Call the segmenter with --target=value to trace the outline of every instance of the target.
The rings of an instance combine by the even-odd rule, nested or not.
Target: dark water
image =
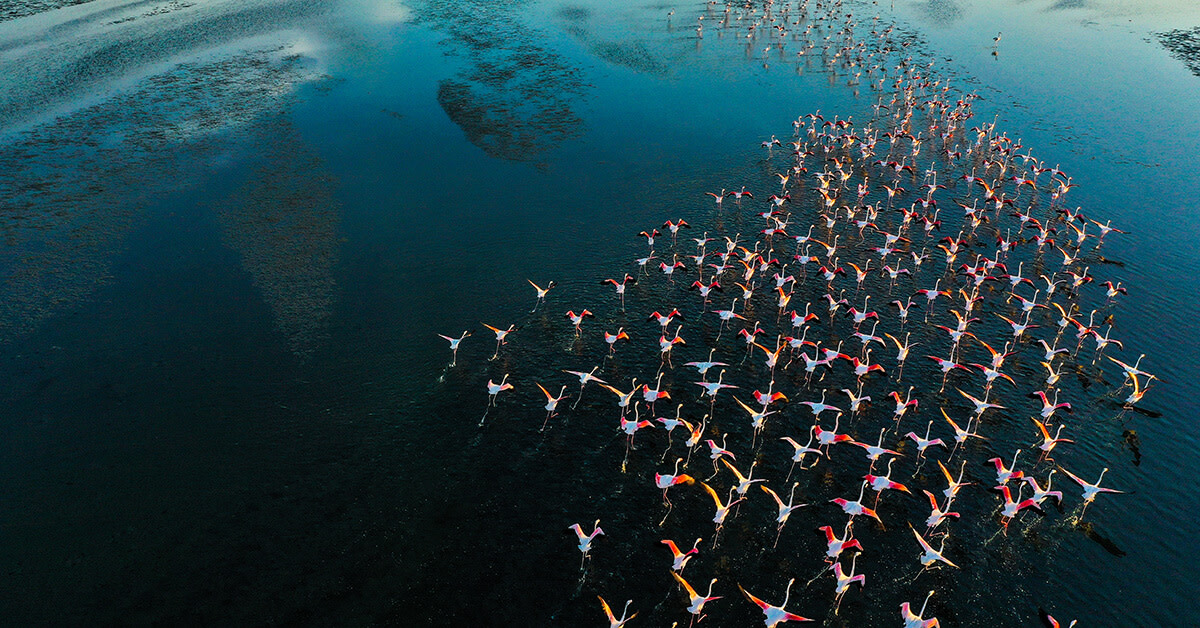
[[[707,412],[681,362],[705,357],[717,327],[693,294],[654,275],[631,288],[625,315],[600,279],[625,272],[647,249],[636,232],[679,217],[713,233],[754,233],[762,222],[746,208],[717,211],[704,192],[749,185],[760,208],[787,151],[766,158],[758,143],[774,134],[787,141],[796,117],[813,111],[870,121],[878,93],[814,58],[796,60],[797,39],[782,53],[718,28],[703,4],[340,1],[171,3],[97,1],[0,23],[0,173],[0,443],[1,608],[11,624],[603,625],[596,594],[640,613],[634,626],[688,621],[659,538],[706,539],[684,575],[695,585],[720,578],[708,623],[754,626],[761,618],[734,585],[777,603],[788,578],[798,578],[789,609],[834,625],[897,625],[896,607],[938,589],[929,608],[946,626],[1036,625],[1038,607],[1089,626],[1194,626],[1196,586],[1192,469],[1195,465],[1197,237],[1200,84],[1178,34],[1200,25],[1200,13],[1185,3],[939,2],[846,5],[864,24],[878,12],[920,61],[980,97],[974,122],[989,122],[1074,178],[1069,204],[1131,233],[1110,235],[1089,265],[1098,280],[1123,281],[1130,294],[1111,307],[1120,356],[1162,377],[1135,412],[1113,401],[1121,371],[1084,349],[1060,386],[1075,408],[1055,460],[1086,478],[1133,494],[1100,496],[1077,527],[1078,487],[1056,474],[1065,509],[1024,514],[1001,536],[994,495],[977,486],[963,488],[946,553],[962,568],[917,575],[917,546],[903,525],[929,514],[921,497],[886,494],[879,511],[888,529],[856,522],[867,588],[851,590],[834,617],[832,577],[820,576],[823,542],[815,527],[846,520],[826,499],[853,496],[867,463],[845,450],[798,477],[801,502],[774,550],[773,504],[760,498],[743,505],[712,550],[711,500],[693,487],[680,488],[666,525],[653,477],[666,444],[662,432],[641,431],[627,469],[612,394],[590,386],[581,404],[540,434],[542,396],[533,383],[575,385],[562,371],[605,363],[603,376],[620,388],[654,377],[658,327],[643,316],[674,304],[687,312],[682,346],[663,381],[693,419]],[[1010,410],[984,416],[991,439],[957,455],[977,483],[994,479],[982,460],[1029,446],[1037,402],[996,384]],[[937,407],[966,414],[971,406],[938,384],[918,355],[947,353],[945,334],[933,329],[914,352],[903,381],[926,391],[908,428],[948,436]],[[757,472],[783,493],[789,449],[776,438],[804,432],[809,393],[789,377],[786,412],[768,427]],[[894,381],[868,382],[875,404],[849,430],[872,442],[889,415]],[[722,395],[715,409],[744,470],[753,454],[743,412]],[[604,529],[581,585],[578,552],[566,525],[600,520]],[[940,493],[941,477],[909,455],[894,464],[900,481]],[[517,386],[479,429],[487,382],[507,372]],[[1037,348],[1025,348],[1008,366],[1023,391],[1042,375]],[[757,355],[732,378],[742,399],[770,378]],[[607,362],[598,333],[623,324],[634,338]],[[520,326],[498,361],[483,323]],[[577,344],[561,312],[586,307],[596,313]],[[472,327],[454,368],[441,338]],[[536,314],[527,280],[559,282]],[[745,345],[726,329],[718,355],[739,362]],[[976,333],[1000,340],[1008,330],[992,316]],[[812,275],[792,304],[825,294]],[[794,206],[794,225],[816,220],[815,205]],[[774,298],[760,295],[757,314],[771,327]],[[707,457],[698,449],[689,472],[706,478]],[[822,332],[855,343],[847,321]],[[843,243],[842,260],[866,254],[857,240]],[[844,370],[821,388],[851,386]],[[1098,288],[1080,307],[1104,305]],[[42,10],[26,2],[13,16]]]

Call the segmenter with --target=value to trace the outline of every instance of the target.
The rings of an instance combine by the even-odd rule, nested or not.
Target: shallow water
[[[230,623],[581,625],[601,622],[596,593],[617,604],[632,597],[640,626],[688,620],[658,538],[707,538],[685,575],[697,585],[714,573],[726,588],[708,616],[720,625],[755,625],[757,611],[738,596],[734,582],[776,602],[790,576],[799,579],[789,608],[833,625],[893,625],[898,604],[938,588],[930,609],[947,625],[1036,625],[1039,606],[1085,625],[1195,625],[1196,551],[1188,477],[1197,460],[1195,322],[1200,225],[1190,211],[1200,187],[1192,161],[1200,149],[1200,81],[1158,34],[1200,26],[1200,12],[1184,3],[912,2],[854,7],[855,14],[897,22],[921,59],[936,58],[944,75],[982,94],[975,112],[1073,176],[1072,204],[1131,233],[1106,239],[1097,280],[1123,281],[1131,295],[1117,303],[1114,333],[1163,380],[1145,397],[1148,414],[1121,412],[1097,392],[1120,378],[1111,367],[1068,380],[1080,442],[1055,458],[1132,495],[1098,497],[1081,530],[1066,523],[1079,497],[1066,479],[1067,511],[1025,516],[1000,538],[991,494],[963,497],[949,555],[964,569],[914,576],[917,549],[899,523],[925,508],[918,498],[884,497],[885,532],[857,523],[868,587],[850,593],[835,618],[828,575],[801,590],[821,567],[819,525],[844,521],[832,506],[812,506],[796,514],[773,551],[770,504],[748,503],[711,550],[708,497],[680,492],[665,529],[652,477],[665,444],[662,434],[642,433],[626,474],[611,394],[594,387],[543,436],[540,382],[573,385],[559,370],[597,365],[604,350],[595,335],[576,345],[560,312],[589,306],[593,334],[625,324],[635,337],[604,370],[618,388],[658,367],[644,349],[658,330],[641,317],[668,299],[695,299],[655,277],[632,289],[625,318],[599,279],[618,275],[647,250],[634,233],[678,216],[713,230],[749,233],[758,223],[715,211],[705,192],[745,184],[766,191],[776,169],[757,144],[809,111],[868,120],[876,94],[810,61],[769,53],[708,25],[702,40],[693,31],[704,4],[333,0],[171,3],[98,0],[0,23],[0,172],[0,398],[2,574],[0,604],[13,624]],[[1013,394],[1015,409],[969,459],[1006,455],[1033,437],[1020,411],[1037,407]],[[855,451],[809,473],[796,494],[804,500],[852,494],[858,483],[841,466]],[[578,552],[566,525],[600,518],[605,530],[580,586]],[[507,372],[519,386],[479,428],[487,380]],[[496,363],[482,322],[522,325]],[[450,370],[444,340],[466,328],[476,329]],[[560,283],[536,314],[527,278]],[[758,467],[780,488],[787,448]],[[912,428],[937,417],[933,406],[962,400],[930,397]],[[683,331],[711,340],[715,325],[701,317]],[[679,367],[665,380],[685,392],[694,374]],[[675,365],[707,354],[696,341],[676,354]],[[941,487],[926,464],[916,485]],[[730,441],[748,452],[748,431],[736,429]],[[1028,357],[1014,374],[1041,375]],[[1140,454],[1126,446],[1125,431],[1136,430]],[[991,470],[974,466],[969,477],[990,481]],[[759,364],[744,386],[765,382]],[[705,478],[703,451],[692,471]]]

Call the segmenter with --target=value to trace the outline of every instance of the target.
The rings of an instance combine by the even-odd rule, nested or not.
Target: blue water
[[[0,23],[0,134],[0,235],[0,473],[0,606],[13,624],[217,624],[602,625],[596,594],[640,614],[633,626],[689,621],[658,538],[707,539],[684,575],[695,585],[720,577],[708,623],[753,626],[761,618],[734,585],[777,603],[788,578],[798,578],[789,609],[832,625],[895,625],[897,605],[938,589],[929,609],[947,626],[1036,625],[1039,607],[1089,626],[1193,626],[1197,591],[1190,472],[1197,461],[1196,384],[1197,222],[1200,80],[1155,34],[1200,25],[1200,11],[1186,3],[902,2],[852,7],[917,37],[912,53],[981,98],[975,113],[1074,177],[1069,203],[1130,232],[1106,237],[1096,280],[1122,281],[1130,293],[1115,306],[1114,335],[1158,377],[1139,412],[1122,412],[1102,397],[1120,378],[1110,365],[1063,384],[1077,408],[1069,422],[1076,444],[1055,452],[1063,465],[1132,495],[1101,495],[1085,514],[1093,534],[1069,524],[1078,489],[1059,474],[1067,508],[1023,517],[999,538],[994,494],[968,486],[948,548],[960,568],[915,576],[917,548],[902,523],[928,513],[921,497],[887,495],[881,510],[888,530],[856,523],[868,586],[850,592],[834,616],[830,576],[801,587],[822,568],[819,524],[840,527],[845,518],[821,498],[854,495],[860,452],[841,453],[806,476],[797,497],[815,504],[795,514],[776,550],[769,501],[748,502],[711,550],[711,503],[700,491],[678,493],[667,526],[652,478],[665,444],[661,434],[642,432],[626,473],[611,393],[589,387],[580,406],[543,436],[540,383],[575,385],[561,370],[600,364],[599,330],[625,324],[635,337],[604,370],[619,388],[656,370],[648,312],[674,299],[696,310],[696,297],[654,278],[632,288],[626,317],[599,280],[622,272],[647,250],[636,232],[682,216],[700,229],[747,234],[762,227],[747,211],[718,213],[704,192],[750,185],[761,203],[780,168],[758,145],[772,134],[789,140],[794,119],[812,111],[869,121],[877,93],[821,66],[720,31],[710,13],[701,39],[694,31],[705,4],[310,1],[188,4],[98,0]],[[1014,411],[970,457],[969,478],[990,482],[986,451],[1005,456],[1034,439],[1027,418]],[[710,315],[690,317],[669,380],[673,396],[690,398],[694,373],[677,365],[704,356],[714,333]],[[571,522],[604,526],[582,584]],[[486,381],[507,372],[518,386],[479,429]],[[786,458],[764,443],[759,471],[781,490]],[[522,326],[495,363],[484,323]],[[561,311],[595,310],[583,343],[574,343]],[[454,369],[440,337],[473,328]],[[559,283],[536,314],[527,279]],[[929,397],[912,429],[935,417],[940,397]],[[928,465],[909,483],[941,490]],[[1127,429],[1139,436],[1140,458],[1124,444]],[[1013,374],[1041,377],[1028,357]],[[701,449],[689,472],[708,477]],[[912,458],[897,463],[897,476],[913,474]],[[733,432],[740,461],[751,445]],[[1023,411],[1035,402],[1004,392]],[[891,383],[868,388],[881,399]]]

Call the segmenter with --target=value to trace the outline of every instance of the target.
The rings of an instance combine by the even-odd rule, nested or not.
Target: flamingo
[[[904,628],[940,628],[940,624],[937,618],[923,619],[923,615],[928,602],[935,592],[931,590],[928,594],[921,608],[920,612],[913,614],[909,603],[905,602],[901,604],[901,615],[904,620],[905,624]]]
[[[1084,502],[1084,507],[1079,516],[1082,517],[1088,505],[1094,500],[1096,496],[1102,493],[1124,494],[1125,491],[1099,487],[1104,475],[1108,471],[1108,467],[1103,469],[1097,481],[1093,484],[1087,482],[1064,468],[1060,467],[1070,478],[1082,487],[1083,491],[1082,495]]]
[[[489,410],[494,404],[497,396],[500,392],[513,389],[515,387],[507,382],[509,375],[506,373],[499,384],[489,379],[487,383],[487,389],[489,397],[487,408],[483,417],[480,422],[481,427],[486,418]]]
[[[766,628],[773,628],[779,624],[791,621],[802,622],[813,621],[813,620],[786,611],[785,608],[790,598],[790,590],[795,580],[794,578],[788,582],[784,601],[778,606],[771,605],[749,593],[739,583],[739,588],[746,597],[763,611],[764,615],[764,621]]]
[[[719,372],[719,379],[715,382],[709,382],[703,381],[694,383],[705,389],[701,396],[710,397],[712,402],[715,403],[716,396],[721,389],[735,389],[739,387],[723,383],[724,369]]]
[[[1055,412],[1059,408],[1071,409],[1071,404],[1067,403],[1058,403],[1058,392],[1056,389],[1053,403],[1049,400],[1044,392],[1040,391],[1033,392],[1028,396],[1039,398],[1042,402],[1043,406],[1040,412],[1041,419],[1049,419]]]
[[[1047,479],[1046,489],[1042,489],[1035,478],[1031,477],[1026,477],[1022,479],[1030,485],[1033,491],[1032,499],[1040,506],[1043,501],[1049,497],[1055,497],[1056,503],[1061,504],[1063,494],[1059,491],[1051,491],[1052,479],[1056,469],[1051,469]]]
[[[450,343],[450,347],[452,351],[452,361],[449,366],[452,367],[456,366],[457,352],[460,344],[462,340],[471,335],[470,330],[464,330],[461,336],[457,338],[450,337],[440,334],[437,335]]]
[[[836,615],[842,599],[852,584],[857,582],[861,588],[865,587],[866,578],[864,574],[855,575],[857,552],[852,559],[852,566],[848,575],[844,573],[840,562],[834,563],[831,568],[833,571],[837,580],[835,588],[835,615]]]
[[[765,482],[765,479],[753,479],[753,473],[758,461],[753,462],[747,475],[743,476],[728,460],[722,457],[720,460],[735,476],[738,482],[735,489],[739,497],[744,497],[753,484],[758,483]]]
[[[638,235],[647,238],[648,246],[653,252],[655,239],[660,233],[657,229],[653,229],[650,231],[641,231]]]
[[[718,580],[715,578],[711,580],[707,593],[703,596],[698,595],[689,583],[681,577],[678,573],[672,572],[673,577],[685,590],[689,598],[690,605],[687,609],[692,615],[692,622],[689,623],[689,627],[694,623],[703,619],[703,607],[708,603],[721,598],[721,596],[711,596],[713,586]]]
[[[1002,493],[1004,501],[1000,513],[1002,519],[1004,531],[1006,532],[1009,524],[1021,511],[1027,508],[1032,508],[1039,509],[1038,504],[1032,499],[1028,499],[1021,501],[1014,501],[1011,495],[1010,488],[1006,485],[996,487]],[[1020,485],[1017,499],[1020,500],[1020,490],[1024,487]]]
[[[998,456],[987,460],[995,466],[997,473],[997,483],[1003,485],[1012,480],[1019,480],[1024,477],[1024,472],[1013,470],[1005,466],[1003,461]],[[1020,449],[1014,452],[1013,460],[1011,464],[1015,467],[1016,460],[1019,455]]]
[[[714,546],[716,542],[716,536],[720,531],[731,509],[745,499],[744,497],[735,500],[731,498],[735,490],[731,487],[729,492],[728,503],[723,503],[716,492],[704,482],[700,482],[701,485],[714,501],[716,511],[712,521],[717,524],[716,531],[714,534]]]
[[[598,596],[601,604],[610,624],[610,628],[624,628],[627,622],[637,616],[637,612],[627,616],[628,608],[631,604],[633,600],[628,600],[623,611],[620,619],[616,618],[609,605],[602,597]]]
[[[863,551],[861,543],[852,537],[851,533],[852,521],[848,521],[845,528],[842,539],[837,537],[830,526],[822,526],[817,529],[825,534],[827,545],[826,562],[831,562],[837,560],[843,551],[856,548],[860,551]]]
[[[499,329],[490,325],[484,324],[483,325],[495,333],[497,340],[496,350],[490,360],[495,360],[498,356],[498,352],[501,345],[507,343],[507,336],[517,329],[515,325],[511,325],[506,329]]]
[[[911,494],[911,491],[903,484],[894,481],[890,479],[891,467],[896,458],[889,458],[886,467],[886,475],[879,476],[868,473],[863,477],[870,485],[872,489],[877,493],[876,502],[877,503],[884,490],[897,490]]]
[[[836,498],[829,501],[839,505],[845,513],[852,517],[863,515],[873,518],[882,525],[882,521],[874,510],[863,506],[861,502],[867,483],[863,482],[860,488],[860,493],[857,499],[853,501],[847,500],[843,498]]]
[[[722,434],[722,443],[719,447],[714,440],[708,438],[705,442],[708,446],[710,450],[710,458],[713,462],[714,472],[710,479],[716,475],[719,471],[717,465],[719,459],[726,456],[736,461],[736,458],[732,452],[724,448],[727,434]]]
[[[580,335],[580,327],[583,323],[583,319],[590,316],[595,316],[592,312],[585,310],[579,313],[575,313],[574,311],[568,310],[566,313],[566,319],[571,322],[572,325],[575,325],[575,334],[576,336]]]
[[[681,552],[673,540],[666,539],[659,541],[668,547],[672,553],[673,557],[672,571],[682,573],[692,556],[698,553],[698,545],[703,538],[696,538],[693,548],[685,552]]]
[[[914,432],[908,432],[905,437],[915,441],[919,453],[917,458],[923,458],[925,450],[929,447],[934,446],[940,446],[944,449],[948,449],[941,438],[931,439],[928,438],[933,421],[928,422],[926,433],[924,437],[920,437]]]
[[[974,418],[979,418],[987,409],[1007,409],[1006,407],[998,404],[990,403],[984,400],[981,400],[966,393],[961,390],[956,388],[960,395],[972,402],[975,407],[975,413]]]
[[[824,447],[827,455],[829,447],[834,444],[843,443],[853,443],[853,439],[849,435],[836,433],[839,423],[841,411],[835,417],[835,425],[833,430],[824,430],[818,423],[813,425],[812,430],[820,446]]]
[[[631,390],[627,393],[623,392],[612,386],[602,382],[600,386],[613,393],[618,396],[618,405],[621,410],[621,418],[624,419],[632,402],[634,396],[638,391],[636,377],[631,381]]]
[[[861,383],[857,394],[849,389],[841,389],[841,391],[847,395],[851,403],[850,405],[849,412],[853,415],[857,413],[863,403],[865,402],[869,403],[871,400],[871,396],[867,395],[862,395]]]
[[[943,492],[948,501],[953,499],[961,489],[961,488],[972,484],[971,482],[963,482],[962,479],[965,474],[966,461],[963,461],[958,478],[954,478],[949,471],[941,461],[937,461],[940,469],[947,482],[947,487]]]
[[[756,439],[757,435],[763,430],[766,418],[771,415],[776,413],[776,411],[766,411],[765,407],[762,411],[756,411],[740,400],[734,397],[734,401],[745,411],[750,415],[751,425],[753,432],[753,438]],[[754,442],[752,439],[752,447]]]
[[[834,406],[830,405],[824,403],[826,393],[823,389],[820,402],[805,401],[800,403],[809,407],[813,415],[814,419],[818,419],[821,412],[828,410],[832,410],[838,412],[839,414],[843,412],[843,410]]]
[[[968,438],[974,437],[986,440],[986,438],[979,435],[977,431],[970,431],[962,428],[948,416],[944,409],[940,409],[946,422],[950,425],[954,432],[955,448],[965,443]],[[973,420],[973,419],[968,420],[968,429]]]
[[[623,339],[627,340],[631,337],[625,332],[623,327],[620,327],[614,335],[604,331],[604,339],[609,348],[608,355],[611,356],[615,354],[615,346],[616,342]]]
[[[619,299],[622,312],[625,310],[625,296],[627,284],[631,283],[636,284],[638,279],[626,273],[623,278],[619,281],[609,278],[601,281],[601,284],[610,284],[614,286]],[[650,261],[648,257],[646,261]]]
[[[808,504],[795,504],[794,493],[799,483],[796,482],[792,484],[791,491],[789,495],[789,501],[785,504],[778,495],[771,489],[763,484],[759,487],[774,499],[778,508],[778,512],[776,521],[777,525],[777,536],[773,547],[777,546],[779,536],[791,513],[796,510]]]
[[[949,517],[957,519],[960,517],[959,513],[948,510],[953,499],[948,499],[945,509],[939,507],[936,497],[928,491],[924,490],[922,492],[926,495],[930,502],[931,506],[931,514],[926,520],[927,530],[931,531],[939,525]]]
[[[706,376],[707,371],[716,366],[723,366],[727,368],[728,364],[721,362],[713,361],[712,358],[716,348],[711,348],[707,361],[695,361],[685,363],[685,366],[691,366],[697,368],[702,377]]]
[[[549,281],[544,289],[530,280],[527,279],[528,283],[536,289],[537,297],[534,307],[531,311],[532,312],[536,311],[537,307],[544,302],[546,296],[550,290],[556,286],[554,281]]]
[[[556,410],[557,404],[566,398],[565,391],[567,386],[563,385],[557,397],[551,395],[539,382],[537,386],[547,398],[547,403],[545,407],[547,414],[540,432],[544,430],[549,419],[556,414]]]
[[[882,447],[884,435],[888,432],[886,428],[881,429],[879,440],[877,444],[873,445],[856,441],[852,441],[853,444],[863,448],[867,453],[867,458],[873,463],[878,460],[881,455],[886,454],[897,456],[903,455],[900,452]]]
[[[595,382],[602,385],[606,385],[608,383],[594,376],[595,371],[599,369],[598,365],[588,372],[575,371],[571,370],[564,370],[563,372],[577,376],[580,381],[580,391],[578,396],[572,407],[573,410],[578,404],[588,383]]]
[[[672,474],[655,474],[655,486],[663,491],[663,497],[664,503],[668,506],[672,505],[667,495],[669,488],[681,484],[690,484],[694,483],[694,478],[686,474],[678,474],[679,463],[683,460],[678,457]]]
[[[943,535],[941,546],[936,550],[913,528],[910,523],[909,527],[916,539],[924,550],[919,559],[923,567],[922,571],[931,567],[939,561],[955,568],[959,567],[944,556],[944,546],[946,538]]]
[[[895,401],[894,417],[897,423],[901,420],[909,407],[919,407],[919,401],[913,398],[912,394],[915,387],[910,386],[905,396],[907,398],[901,398],[899,393],[895,390],[888,395]]]
[[[599,519],[593,525],[593,531],[589,534],[585,534],[578,523],[571,525],[567,529],[575,532],[578,539],[578,549],[582,552],[581,565],[581,571],[587,559],[593,542],[596,537],[601,535],[605,535],[604,531],[599,527]]]
[[[780,439],[788,443],[794,448],[794,452],[791,458],[792,464],[787,479],[784,481],[790,480],[790,475],[798,462],[803,466],[804,457],[810,454],[815,454],[819,456],[823,453],[820,450],[812,447],[814,437],[814,433],[810,429],[808,443],[805,445],[801,445],[796,441],[789,437],[783,437]]]
[[[1030,418],[1034,422],[1043,438],[1040,443],[1034,443],[1042,452],[1041,459],[1049,459],[1050,452],[1060,443],[1074,443],[1073,440],[1061,438],[1059,436],[1066,424],[1060,424],[1054,436],[1051,437],[1045,424],[1035,418]]]
[[[642,391],[644,400],[649,406],[653,413],[654,403],[659,399],[670,398],[669,393],[661,388],[662,373],[660,372],[656,381],[656,386],[652,389],[647,384],[643,384]]]

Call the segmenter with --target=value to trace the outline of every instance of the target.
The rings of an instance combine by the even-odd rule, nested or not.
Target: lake
[[[756,626],[763,617],[736,586],[776,604],[794,577],[788,610],[831,626],[895,625],[906,601],[949,626],[1039,626],[1039,609],[1082,626],[1187,626],[1199,623],[1193,469],[1200,464],[1195,306],[1200,303],[1200,175],[1200,7],[1181,0],[961,0],[763,4],[438,0],[91,0],[16,0],[0,11],[0,403],[1,607],[11,625],[604,625],[598,594],[618,612],[630,598],[631,626],[691,621],[661,539],[704,540],[682,575],[699,590],[717,578],[706,624]],[[859,379],[844,365],[809,383],[800,362],[775,370],[713,313],[743,293],[738,263],[709,304],[687,286],[696,278],[694,237],[730,238],[755,251],[770,193],[790,192],[788,234],[826,238],[815,174],[853,156],[855,182],[868,175],[878,231],[896,232],[902,222],[880,186],[902,182],[906,207],[923,196],[924,175],[875,166],[846,138],[838,152],[811,155],[784,186],[795,142],[832,132],[806,114],[889,130],[898,76],[923,85],[922,96],[976,94],[955,139],[943,148],[918,113],[926,150],[908,161],[941,162],[940,230],[908,234],[932,256],[908,277],[824,278],[791,260],[801,246],[769,240],[797,280],[791,307],[820,314],[806,337],[860,355],[845,308],[831,323],[825,293],[881,315],[878,331],[920,342],[901,373],[886,338],[870,354],[888,372],[861,380],[874,402],[837,430],[900,450],[891,476],[912,492],[886,491],[876,508],[883,522],[854,518],[864,588],[852,587],[837,606],[819,525],[842,531],[847,519],[828,499],[855,497],[868,464],[859,449],[839,444],[810,468],[792,467],[784,435],[803,443],[813,418],[801,400],[844,406]],[[1065,253],[1023,242],[1010,254],[1041,297],[1075,236],[1057,210],[1075,211],[1128,232],[1090,238],[1076,266],[1095,281],[1057,299],[1124,344],[1103,352],[1157,375],[1143,401],[1128,409],[1122,369],[1066,330],[1061,343],[1064,439],[1047,462],[1036,451],[1042,348],[1022,341],[993,388],[978,440],[919,456],[905,432],[953,437],[938,409],[966,421],[984,378],[956,371],[945,389],[928,355],[954,355],[944,330],[972,284],[935,246],[965,220],[954,199],[982,198],[966,161],[954,165],[938,151],[971,146],[977,125],[996,125],[990,132],[1065,174],[1041,174],[1039,191],[1005,188],[1038,209]],[[755,487],[714,539],[713,502],[697,484],[704,479],[723,497],[736,482],[701,443],[686,466],[697,485],[672,487],[669,513],[653,480],[687,454],[682,430],[642,429],[627,453],[614,394],[562,371],[593,368],[616,389],[658,381],[672,396],[638,418],[712,416],[707,433],[782,496],[806,503],[777,535],[774,502]],[[991,457],[1009,460],[1021,448],[1017,466],[1042,481],[1059,467],[1128,494],[1100,494],[1083,514],[1079,487],[1058,470],[1053,482],[1065,496],[1002,527]],[[930,512],[922,488],[941,496],[940,460],[967,471],[944,548],[952,566],[922,572],[912,532]],[[774,268],[757,274],[752,308],[732,307],[765,327],[757,341],[772,346],[791,326],[775,307]],[[974,335],[1000,348],[1016,311],[1004,280],[989,283]],[[1004,208],[973,236],[958,263],[996,252],[996,237],[1029,235]],[[841,226],[840,261],[880,268],[875,231]],[[788,395],[759,436],[735,403],[770,385]],[[956,292],[902,326],[887,302],[935,284]],[[734,389],[708,402],[688,361],[705,361],[713,346]],[[684,312],[671,366],[661,367],[658,326],[648,314]],[[638,234],[671,219],[692,227],[658,236],[648,273],[633,263],[651,250]],[[888,393],[912,386],[921,403],[896,423]],[[603,527],[581,572],[577,539],[567,526]],[[550,419],[537,384],[572,395]],[[1033,337],[1055,339],[1052,310],[1036,310]],[[515,386],[488,408],[487,383],[508,376]],[[633,275],[624,309],[604,279]],[[686,264],[671,280],[654,265],[674,255]],[[564,311],[592,310],[577,339]],[[980,344],[965,340],[961,362],[987,361]],[[601,331],[630,333],[609,358]],[[486,325],[518,328],[500,350]],[[470,328],[453,366],[446,340]],[[1050,199],[1053,177],[1074,185],[1062,201]],[[880,151],[903,155],[912,142],[880,140]],[[747,186],[754,199],[706,196]],[[537,309],[533,287],[557,282]],[[1103,280],[1129,291],[1108,300]]]

